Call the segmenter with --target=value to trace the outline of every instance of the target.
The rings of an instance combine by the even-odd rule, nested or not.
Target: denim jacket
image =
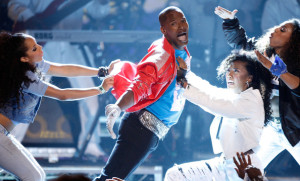
[[[10,98],[9,102],[5,108],[1,109],[0,108],[0,113],[4,115],[14,122],[14,124],[21,123],[31,123],[33,122],[39,108],[41,101],[43,95],[44,95],[48,85],[47,83],[41,80],[37,73],[32,72],[28,71],[27,74],[28,77],[35,82],[31,83],[28,87],[23,86],[23,99],[21,95],[19,102],[20,106],[19,109],[17,103],[17,98],[16,97]],[[37,70],[41,72],[42,73],[46,73],[51,65],[49,63],[43,60],[35,65],[37,66]]]

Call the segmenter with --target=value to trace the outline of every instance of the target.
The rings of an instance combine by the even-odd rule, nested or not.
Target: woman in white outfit
[[[221,156],[208,160],[198,161],[174,166],[168,170],[165,177],[165,181],[172,181],[176,180],[181,181],[186,180],[190,181],[209,180],[241,180],[234,169],[234,165],[233,158],[237,152],[243,152],[250,155],[253,166],[262,169],[260,161],[255,154],[255,150],[258,146],[262,131],[264,125],[270,117],[270,105],[271,83],[272,77],[270,73],[255,59],[255,55],[248,52],[238,52],[230,55],[224,60],[218,68],[218,73],[219,77],[226,77],[227,88],[220,88],[213,86],[208,82],[202,79],[191,72],[186,75],[186,81],[181,78],[181,83],[185,89],[184,96],[191,102],[199,106],[206,111],[215,115],[215,117],[210,127],[210,131],[214,154],[222,153]]]

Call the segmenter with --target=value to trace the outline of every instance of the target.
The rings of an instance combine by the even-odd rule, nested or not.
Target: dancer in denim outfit
[[[43,96],[55,99],[68,101],[73,100],[77,100],[105,93],[113,86],[114,78],[108,76],[99,87],[85,88],[77,89],[79,88],[61,89],[44,81],[42,74],[48,74],[56,76],[66,76],[70,77],[79,76],[97,76],[99,69],[86,67],[85,66],[60,64],[50,62],[43,59],[43,53],[42,46],[36,43],[35,39],[31,36],[21,33],[13,35],[6,33],[0,33],[0,72],[1,76],[0,83],[1,87],[0,92],[0,167],[11,173],[23,181],[45,181],[45,172],[27,149],[9,133],[17,124],[22,123],[28,124],[33,122],[40,105]],[[112,62],[109,72],[112,70],[113,64]]]

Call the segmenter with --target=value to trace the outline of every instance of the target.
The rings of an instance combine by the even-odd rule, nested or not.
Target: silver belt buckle
[[[159,139],[163,139],[167,133],[169,129],[166,125],[155,116],[151,113],[145,110],[143,110],[143,112],[139,115],[139,119],[142,124],[149,130],[155,134]]]

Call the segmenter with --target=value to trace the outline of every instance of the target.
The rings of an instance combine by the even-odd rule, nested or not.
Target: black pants
[[[126,113],[122,118],[121,123],[119,127],[119,135],[116,142],[112,152],[105,166],[102,171],[100,176],[94,179],[94,181],[104,181],[113,177],[118,177],[122,179],[126,179],[145,159],[149,154],[157,148],[159,142],[159,138],[153,133],[143,126],[138,119],[138,113]]]

